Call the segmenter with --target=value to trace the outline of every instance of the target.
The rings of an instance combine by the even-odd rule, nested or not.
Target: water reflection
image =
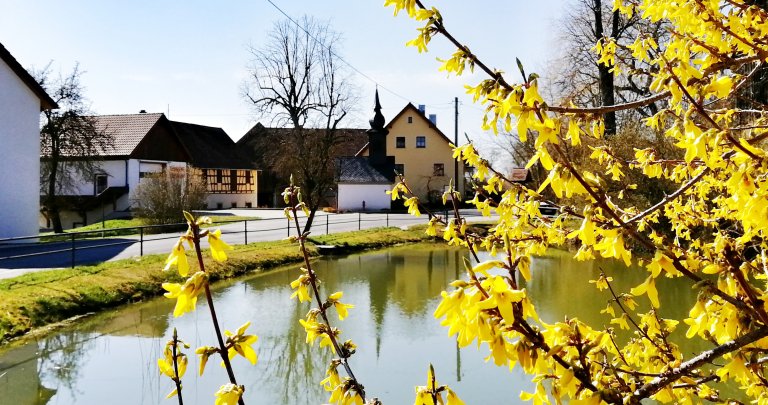
[[[493,403],[504,397],[508,403],[517,403],[520,390],[532,390],[529,377],[484,363],[488,351],[470,346],[460,351],[432,315],[440,293],[449,282],[462,275],[464,252],[434,245],[400,247],[367,254],[321,259],[315,263],[325,293],[344,291],[344,300],[357,306],[340,326],[344,336],[358,343],[358,352],[352,359],[352,366],[369,393],[392,405],[413,402],[413,386],[424,383],[428,363],[433,363],[441,381],[454,387],[468,403]],[[0,353],[0,402],[19,405],[66,404],[172,404],[176,401],[163,399],[172,389],[172,382],[158,375],[156,361],[175,326],[181,338],[195,347],[215,342],[205,302],[198,302],[198,312],[172,319],[173,301],[162,298],[80,320],[60,333]],[[259,335],[259,363],[254,367],[239,357],[233,364],[239,381],[246,386],[245,398],[249,403],[320,404],[328,399],[318,382],[324,378],[330,352],[306,346],[304,329],[296,321],[307,313],[309,306],[290,299],[289,283],[298,276],[297,265],[292,267],[218,285],[214,293],[223,328],[233,330],[247,320],[253,321],[250,330]],[[644,280],[642,272],[613,262],[577,263],[567,254],[554,253],[550,256],[533,260],[532,270],[538,275],[526,286],[536,298],[540,315],[547,321],[558,321],[569,315],[597,325],[607,325],[610,320],[599,313],[610,297],[597,292],[587,281],[596,278],[600,267],[613,275],[617,289],[625,291]],[[211,360],[203,377],[196,376],[197,360],[190,352],[190,363],[183,384],[186,404],[211,404],[218,385],[226,381],[226,372]],[[678,280],[665,280],[659,284],[663,316],[680,316],[695,299],[695,292]],[[482,390],[490,380],[494,382],[494,392]],[[687,347],[691,352],[701,347]]]

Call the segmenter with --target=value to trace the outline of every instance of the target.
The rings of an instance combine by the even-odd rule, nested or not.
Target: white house
[[[40,162],[38,158],[40,154],[40,110],[58,108],[56,103],[35,80],[0,43],[0,174],[0,190],[4,190],[0,195],[0,238],[37,235],[39,230],[38,223],[40,183]]]
[[[139,113],[140,114],[104,115],[94,117],[97,128],[110,133],[115,138],[114,147],[101,153],[100,171],[91,179],[79,179],[73,190],[68,190],[67,195],[59,196],[62,224],[67,228],[88,224],[111,218],[129,216],[132,203],[132,191],[146,175],[166,169],[187,167],[199,169],[208,183],[208,208],[248,208],[257,206],[257,172],[243,156],[229,136],[220,128],[170,121],[161,113]],[[41,226],[47,226],[47,219],[42,215],[40,219]]]

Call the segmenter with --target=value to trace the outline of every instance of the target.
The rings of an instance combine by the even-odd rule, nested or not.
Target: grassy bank
[[[175,271],[163,272],[166,254],[102,263],[97,265],[42,271],[0,281],[0,344],[40,327],[75,316],[162,294],[161,282],[180,280]],[[235,246],[228,261],[223,263],[212,262],[207,251],[204,256],[212,280],[229,278],[303,260],[297,244],[284,241],[255,243],[244,246]],[[407,231],[394,228],[384,228],[312,237],[313,244],[328,244],[343,245],[346,251],[355,251],[428,240],[423,227]],[[310,243],[310,251],[313,256],[318,255],[314,245]]]

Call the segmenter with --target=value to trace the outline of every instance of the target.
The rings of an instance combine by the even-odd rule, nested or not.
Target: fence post
[[[287,236],[290,237],[290,219],[287,219]]]
[[[326,235],[329,234],[329,214],[326,214]]]
[[[244,234],[245,239],[244,241],[246,246],[248,243],[247,235],[248,231],[247,225],[248,221],[246,219],[244,222]]]
[[[144,234],[143,227],[140,228],[140,256],[143,256],[143,248]]]
[[[75,239],[75,235],[74,232],[71,236],[71,267],[74,268],[75,266],[75,252],[76,248]]]
[[[362,213],[358,212],[358,230],[361,230],[361,214]]]
[[[389,225],[389,212],[387,212],[386,215],[386,226],[388,229]]]

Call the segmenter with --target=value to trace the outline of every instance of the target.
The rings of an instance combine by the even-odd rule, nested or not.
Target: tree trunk
[[[61,220],[59,207],[56,198],[56,183],[58,167],[58,156],[52,156],[49,163],[51,167],[48,177],[47,194],[45,201],[45,207],[48,212],[48,215],[52,225],[54,233],[63,233],[63,228]]]
[[[612,66],[607,66],[602,64],[598,64],[599,84],[602,106],[611,106],[615,104],[614,87],[614,77],[611,71]],[[594,19],[595,25],[595,33],[596,41],[600,41],[604,37],[604,33],[602,17],[602,4],[601,0],[595,0],[593,4]],[[605,135],[613,135],[616,133],[616,117],[615,112],[610,112],[603,115],[605,126]],[[618,32],[618,24],[620,16],[616,10],[612,16],[612,30],[611,35],[614,39]]]

